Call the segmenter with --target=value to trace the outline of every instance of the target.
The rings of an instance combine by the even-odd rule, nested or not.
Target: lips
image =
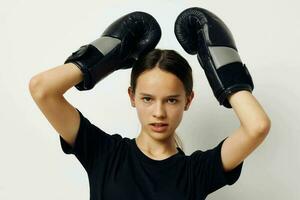
[[[152,131],[161,133],[167,131],[168,129],[168,124],[164,123],[152,123],[150,124],[151,128]]]
[[[167,126],[169,124],[165,123],[151,123],[151,125],[158,126]]]

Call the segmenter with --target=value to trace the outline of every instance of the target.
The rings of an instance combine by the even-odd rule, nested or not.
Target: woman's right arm
[[[80,124],[80,114],[71,104],[67,102],[63,95],[67,90],[76,85],[77,87],[78,90],[87,90],[91,89],[101,80],[118,69],[124,69],[132,67],[132,64],[136,57],[153,49],[159,41],[161,36],[161,30],[159,25],[155,18],[147,13],[139,12],[133,12],[123,16],[115,21],[104,31],[104,35],[90,43],[82,46],[76,51],[71,54],[64,63],[66,64],[50,69],[36,75],[30,80],[29,87],[31,95],[38,106],[47,119],[65,141],[73,147]],[[144,28],[137,28],[132,25],[140,26]],[[139,37],[133,37],[133,35],[139,35]],[[84,78],[83,73],[88,74]],[[83,84],[78,85],[84,79]],[[141,45],[135,47],[137,43]]]
[[[79,129],[80,121],[80,116],[77,110],[64,98],[63,94],[69,89],[77,84],[83,80],[83,74],[79,68],[75,64],[70,63],[55,67],[40,73],[31,78],[29,85],[29,89],[32,97],[35,102],[39,108],[45,116],[49,122],[58,133],[69,145],[73,146]]]

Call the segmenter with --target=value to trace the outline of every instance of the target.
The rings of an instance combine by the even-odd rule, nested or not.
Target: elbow
[[[258,129],[258,133],[264,135],[268,134],[271,128],[271,121],[268,117],[266,120],[263,120]]]
[[[31,96],[35,99],[42,98],[44,95],[44,93],[41,86],[42,82],[40,78],[38,77],[34,77],[29,81],[28,88],[29,89]]]
[[[258,138],[256,137],[265,137],[270,132],[271,126],[271,121],[268,117],[267,119],[261,120],[260,121],[256,126],[251,128],[247,128],[248,131],[247,131],[250,136]]]

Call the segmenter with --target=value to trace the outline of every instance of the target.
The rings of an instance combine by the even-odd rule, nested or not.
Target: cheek
[[[184,111],[180,106],[180,108],[172,110],[172,112],[170,112],[170,116],[173,116],[171,118],[175,121],[179,123],[181,120],[183,115],[183,111]]]
[[[184,105],[183,103],[179,103],[181,104],[177,104],[175,107],[174,105],[169,107],[169,113],[171,113],[176,116],[181,115],[183,114],[184,110]]]
[[[136,106],[136,109],[138,117],[141,122],[147,120],[149,117],[148,109],[144,108],[146,107]]]
[[[180,123],[181,120],[184,112],[184,105],[179,105],[175,107],[173,107],[170,109],[169,110],[168,115],[171,120],[175,122],[173,123]]]

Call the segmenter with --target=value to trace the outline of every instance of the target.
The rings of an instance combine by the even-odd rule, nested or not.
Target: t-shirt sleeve
[[[196,186],[196,191],[204,191],[207,195],[221,188],[226,185],[232,185],[237,181],[240,176],[242,168],[244,161],[240,163],[237,167],[230,171],[226,172],[224,170],[221,158],[221,148],[223,143],[227,137],[220,142],[217,146],[211,149],[207,150],[203,152],[203,151],[198,150],[191,154],[192,171]]]
[[[111,135],[105,132],[93,124],[76,108],[80,115],[80,124],[75,141],[73,147],[66,142],[61,136],[59,136],[60,140],[61,148],[65,154],[74,154],[83,166],[87,172],[91,169],[96,159],[104,159],[106,154],[108,154],[110,150],[114,148],[118,141],[122,139],[122,136],[118,134]]]

